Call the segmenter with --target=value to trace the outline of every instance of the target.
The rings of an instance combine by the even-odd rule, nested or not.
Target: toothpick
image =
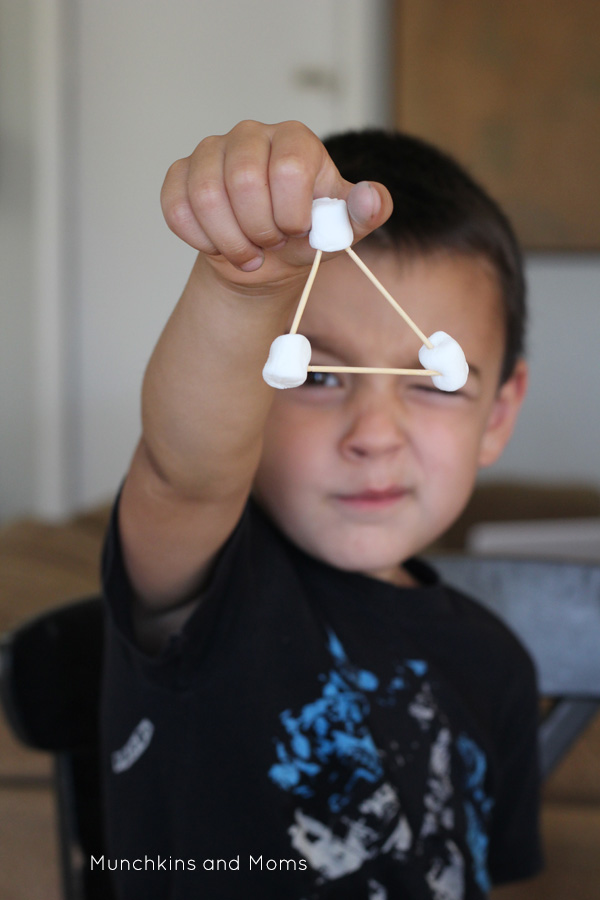
[[[318,270],[322,255],[322,251],[317,249],[310,272],[302,293],[292,325],[290,330],[290,334],[296,334],[312,287]]]
[[[310,365],[306,368],[308,372],[339,373],[383,374],[398,375],[432,376],[441,375],[437,370],[423,369],[397,368],[360,367],[346,366],[318,365]]]
[[[433,349],[433,345],[428,338],[418,327],[371,271],[351,247],[349,247],[345,250],[356,264],[364,273],[377,289],[399,314],[420,339],[429,349]]]

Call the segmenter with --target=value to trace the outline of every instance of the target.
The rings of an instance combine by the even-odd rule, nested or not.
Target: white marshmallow
[[[351,246],[354,237],[346,203],[343,199],[324,198],[314,199],[312,206],[312,226],[309,235],[309,245],[315,249],[330,252],[346,249]]]
[[[443,331],[438,331],[428,338],[433,345],[430,349],[424,344],[419,351],[419,360],[424,368],[439,371],[440,375],[432,376],[432,380],[435,386],[444,391],[456,391],[466,383],[469,369],[464,353],[456,340]]]
[[[263,369],[263,379],[272,387],[282,389],[297,387],[304,383],[307,377],[307,371],[312,352],[310,343],[304,335],[295,333],[280,335],[274,340],[271,346],[268,359]]]

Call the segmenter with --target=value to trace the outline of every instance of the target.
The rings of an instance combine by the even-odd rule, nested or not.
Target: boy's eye
[[[426,383],[411,384],[411,388],[416,391],[427,393],[440,394],[442,393],[435,385]]]
[[[450,398],[464,395],[460,390],[451,392],[443,391],[431,383],[420,381],[419,383],[413,383],[408,385],[411,391],[424,395],[429,395],[433,397],[446,398]]]
[[[337,374],[328,372],[308,372],[307,380],[306,380],[305,385],[312,388],[313,386],[330,388],[341,386],[341,380]]]

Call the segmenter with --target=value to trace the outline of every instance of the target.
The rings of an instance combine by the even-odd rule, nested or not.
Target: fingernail
[[[258,270],[262,265],[264,261],[264,257],[261,255],[259,255],[246,262],[240,266],[240,269],[245,272],[252,272]]]
[[[370,218],[374,217],[381,211],[381,199],[378,191],[374,188],[370,182],[360,182],[359,184],[368,188],[371,206]]]
[[[377,190],[368,181],[358,182],[352,190],[348,198],[348,205],[351,216],[357,223],[368,225],[371,220],[378,216],[381,209],[381,199]]]

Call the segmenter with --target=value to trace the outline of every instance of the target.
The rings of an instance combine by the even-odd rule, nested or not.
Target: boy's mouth
[[[375,509],[390,506],[402,499],[408,493],[405,489],[395,486],[379,490],[369,489],[355,494],[350,494],[338,495],[338,499],[345,505],[355,508]]]

